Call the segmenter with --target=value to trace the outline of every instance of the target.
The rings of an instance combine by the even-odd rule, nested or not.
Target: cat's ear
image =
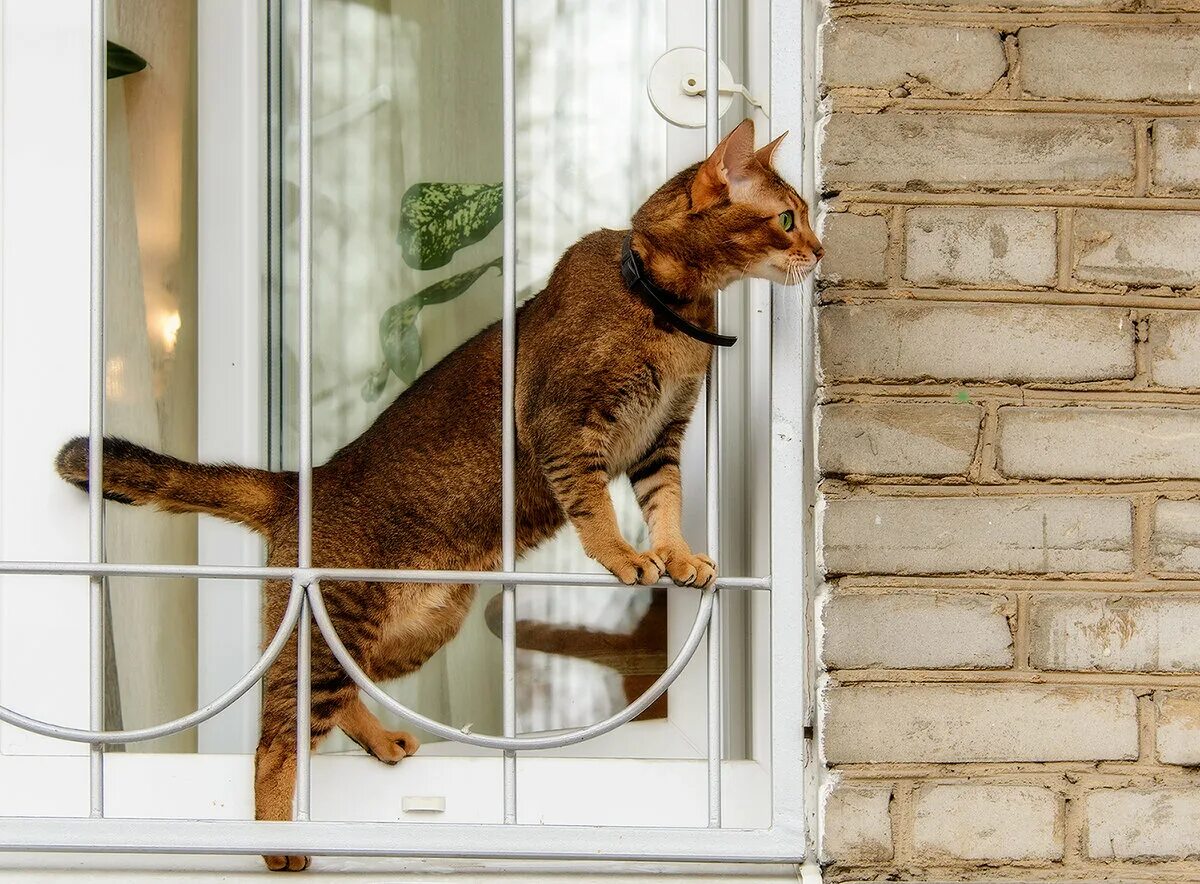
[[[754,161],[754,123],[748,117],[723,139],[701,166],[692,182],[691,193],[693,208],[702,208],[727,195],[730,186],[744,180],[751,174]]]
[[[756,159],[766,168],[771,168],[773,155],[777,147],[788,134],[786,130],[785,132],[763,147],[758,150],[755,154]]]

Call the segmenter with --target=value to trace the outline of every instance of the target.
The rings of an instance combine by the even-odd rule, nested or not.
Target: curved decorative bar
[[[313,618],[335,657],[360,688],[384,707],[408,722],[445,739],[480,747],[505,750],[530,750],[558,748],[583,742],[607,733],[632,720],[657,700],[677,678],[691,659],[705,634],[714,607],[715,589],[711,587],[703,592],[695,621],[682,647],[670,665],[642,695],[623,709],[608,718],[584,728],[546,736],[530,737],[503,737],[475,733],[451,727],[414,711],[387,694],[369,678],[349,653],[337,634],[327,613],[318,582],[313,582],[307,589]]]
[[[28,717],[0,705],[0,721],[43,736],[76,742],[108,745],[140,742],[167,736],[183,731],[211,718],[228,707],[260,680],[277,658],[296,627],[305,594],[304,584],[294,581],[283,619],[271,641],[255,665],[222,695],[203,707],[185,716],[161,724],[135,730],[119,731],[97,731],[61,726]]]

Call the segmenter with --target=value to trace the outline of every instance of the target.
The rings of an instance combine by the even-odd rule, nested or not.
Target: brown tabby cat
[[[707,587],[716,577],[716,563],[690,549],[681,532],[680,444],[713,349],[666,321],[622,279],[620,265],[625,231],[602,230],[586,236],[563,255],[545,290],[521,307],[517,316],[516,409],[517,545],[520,553],[551,537],[569,518],[588,553],[626,584],[653,584],[665,573],[677,584]],[[501,335],[495,324],[468,341],[418,379],[358,438],[314,470],[313,562],[321,568],[494,569],[501,549],[500,441]],[[746,119],[703,161],[674,176],[633,216],[632,245],[653,282],[673,295],[676,313],[698,326],[713,328],[715,292],[745,275],[792,283],[810,270],[823,255],[801,197],[770,168],[778,139],[755,153],[753,123]],[[290,566],[297,562],[297,476],[227,465],[195,465],[111,437],[104,442],[104,497],[179,512],[204,512],[242,523],[267,537],[269,566]],[[413,672],[456,634],[473,600],[474,586],[345,583],[323,583],[324,602],[343,641],[371,678],[381,682]],[[255,777],[256,817],[262,821],[291,819],[296,755],[295,636],[267,675]],[[335,726],[377,758],[392,765],[418,748],[411,734],[384,730],[313,627],[312,730],[314,747]],[[638,552],[620,534],[608,488],[611,478],[628,474],[649,526],[652,548]],[[65,480],[87,488],[87,439],[76,438],[61,449],[56,466]],[[264,633],[274,634],[287,604],[289,584],[269,581],[264,587]],[[301,870],[309,864],[305,856],[266,856],[271,870]]]

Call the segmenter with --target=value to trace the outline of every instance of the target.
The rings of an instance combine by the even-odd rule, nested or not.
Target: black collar
[[[724,347],[733,346],[737,340],[736,336],[724,335],[703,328],[692,323],[677,313],[669,304],[669,300],[678,300],[676,296],[657,285],[650,279],[641,259],[631,247],[631,234],[624,239],[622,251],[621,272],[626,285],[633,291],[641,294],[645,297],[656,314],[671,325],[694,339],[707,344]]]

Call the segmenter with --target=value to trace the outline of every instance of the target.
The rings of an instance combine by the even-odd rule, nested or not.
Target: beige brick
[[[1200,213],[1188,212],[1082,209],[1075,213],[1073,232],[1073,262],[1075,278],[1086,282],[1117,283],[1142,286],[1157,285],[1188,287],[1200,284],[1200,250],[1194,246],[1200,239]]]
[[[888,90],[916,81],[938,92],[960,94],[985,94],[1006,72],[1002,38],[998,32],[989,29],[962,27],[941,27],[918,24],[887,24],[841,19],[829,23],[821,30],[822,60],[822,82],[826,88],[855,87]]]
[[[1194,766],[1200,765],[1200,692],[1193,690],[1172,690],[1156,692],[1157,721],[1156,738],[1158,759],[1161,763]]]
[[[819,407],[817,413],[818,460],[821,471],[827,474],[910,475],[937,476],[965,474],[973,459],[982,416],[982,407],[967,403],[834,403]]]
[[[825,793],[821,847],[822,862],[835,862],[852,864],[890,860],[893,856],[892,829],[889,809],[892,797],[891,786],[838,785]]]
[[[995,668],[1013,665],[1012,637],[1008,617],[1014,610],[1009,597],[981,594],[956,594],[890,590],[886,593],[839,593],[828,598],[822,606],[820,639],[823,664],[830,669],[870,668]]]
[[[888,245],[888,220],[882,215],[860,215],[847,212],[824,214],[819,235],[825,248],[819,271],[821,279],[832,283],[855,282],[871,284],[881,284],[886,281],[886,253]]]
[[[830,688],[824,699],[823,755],[830,764],[923,762],[928,763],[1057,761],[1136,759],[1138,744],[1136,699],[1132,690],[1074,686],[962,685],[926,684],[922,685],[852,685]]]
[[[1058,860],[1063,856],[1064,804],[1061,795],[1048,788],[1014,785],[947,784],[921,788],[916,792],[914,815],[914,846],[917,852],[933,859],[951,858],[965,860]]]
[[[1062,595],[1035,597],[1030,606],[1030,662],[1034,668],[1048,670],[1074,670],[1200,672],[1200,597],[1156,595],[1103,596]]]
[[[969,284],[1043,286],[1052,284],[1057,276],[1056,214],[1053,210],[1016,208],[927,206],[908,209],[904,278],[918,285]]]
[[[879,301],[863,305],[830,305],[819,310],[819,359],[824,382],[879,379],[991,380],[1017,382],[1060,380],[1074,382],[1133,377],[1135,373],[1135,328],[1126,311],[1087,307],[976,305]]]
[[[1004,476],[1096,479],[1147,478],[1200,478],[1200,410],[1193,408],[1142,407],[1128,408],[1078,407],[1038,408],[1003,407],[999,410],[998,469]]]
[[[1016,9],[1120,9],[1129,6],[1129,0],[924,0],[921,6],[960,7],[996,7]],[[896,0],[840,0],[832,5],[843,6],[859,6],[876,7],[893,5]],[[1159,2],[1187,3],[1191,0],[1159,0]]]
[[[1200,312],[1176,312],[1152,314],[1149,321],[1151,370],[1153,381],[1158,386],[1178,388],[1200,387]]]
[[[1200,500],[1161,500],[1156,504],[1153,522],[1152,547],[1152,566],[1156,571],[1179,572],[1200,572]]]
[[[1200,190],[1200,119],[1182,120],[1160,120],[1155,122],[1153,128],[1153,181],[1156,189],[1177,190]]]
[[[818,524],[824,568],[830,573],[919,574],[973,572],[1038,573],[1063,572],[1122,572],[1131,570],[1131,504],[1126,498],[1055,496],[1042,498],[992,497],[950,498],[929,497],[824,499],[818,510]]]
[[[1086,848],[1088,857],[1101,860],[1124,859],[1183,859],[1200,857],[1200,786],[1183,787],[1103,789],[1090,792],[1084,798]]]
[[[1021,63],[1020,83],[1024,91],[1037,97],[1137,101],[1149,99],[1165,101],[1193,101],[1200,86],[1200,28],[1172,23],[1168,26],[1139,27],[1127,24],[1093,26],[1073,24],[1021,28],[1017,34]]]
[[[979,182],[1008,186],[1050,186],[1069,183],[1072,187],[1133,179],[1133,135],[1131,126],[1116,119],[1070,117],[1050,114],[970,114],[834,113],[824,122],[818,160],[822,191],[869,187],[895,188],[908,186],[938,190],[974,189]]]

